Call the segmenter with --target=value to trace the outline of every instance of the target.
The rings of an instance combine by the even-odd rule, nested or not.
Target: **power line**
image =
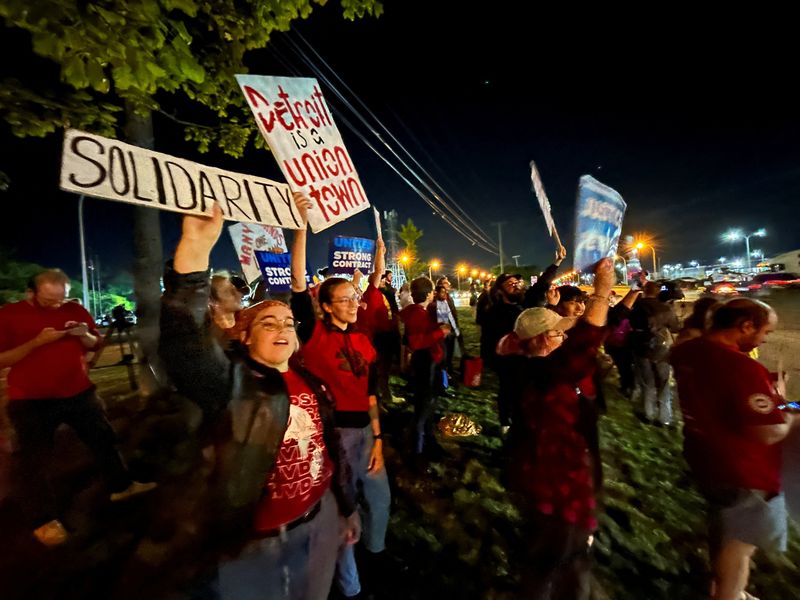
[[[351,88],[298,31],[293,32],[342,85],[347,92],[358,102],[391,139],[411,160],[422,172],[463,215],[470,222],[472,230],[490,244],[494,243],[479,226],[459,205],[392,133]],[[371,129],[373,134],[381,140],[380,134],[369,126],[365,119],[358,117]],[[306,56],[290,38],[289,40],[300,52],[302,57]],[[434,191],[429,189],[435,198],[444,204]],[[387,143],[386,146],[397,156]],[[311,61],[306,58],[307,62],[311,66]],[[403,160],[404,166],[410,170]],[[351,110],[356,112],[352,107],[348,105]]]
[[[285,39],[300,58],[328,87],[336,96],[371,132],[433,197],[439,202],[440,208],[436,209],[447,223],[453,225],[452,219],[458,220],[465,229],[471,232],[471,236],[460,233],[477,244],[478,240],[487,246],[492,247],[494,243],[459,206],[458,209],[463,216],[447,204],[416,172],[372,126],[313,62],[295,42],[286,36]],[[344,86],[351,92],[388,134],[418,166],[418,161],[404,148],[388,130],[355,94],[343,82]],[[439,189],[444,189],[432,177],[428,172],[423,170]],[[449,212],[451,219],[445,218],[444,211]],[[335,76],[341,81],[340,77],[328,66]],[[487,250],[496,254],[496,249]],[[340,118],[344,118],[339,111]],[[349,127],[355,132],[351,124]],[[311,48],[318,57],[320,56]],[[384,157],[384,161],[388,163]]]

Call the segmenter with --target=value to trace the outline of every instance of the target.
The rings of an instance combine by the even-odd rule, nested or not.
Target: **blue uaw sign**
[[[254,252],[255,257],[262,274],[262,278],[270,292],[287,292],[291,291],[291,253],[277,253],[259,250]],[[311,280],[306,267],[306,282],[310,283]]]
[[[627,206],[619,193],[588,175],[580,177],[576,213],[575,246],[574,255],[574,267],[576,271],[583,271],[603,258],[616,256],[624,215]]]
[[[375,249],[375,241],[370,239],[354,237],[337,236],[331,240],[329,256],[329,275],[352,275],[357,268],[366,275],[372,272]]]

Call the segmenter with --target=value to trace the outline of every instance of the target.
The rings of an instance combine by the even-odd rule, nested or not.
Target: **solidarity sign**
[[[624,216],[627,205],[619,193],[588,175],[580,177],[576,213],[574,267],[576,271],[582,271],[605,257],[612,257],[616,254]]]
[[[215,202],[221,206],[226,219],[236,221],[299,229],[302,223],[293,202],[289,186],[265,178],[226,171],[81,131],[69,129],[65,133],[59,186],[66,191],[187,214],[210,215]]]

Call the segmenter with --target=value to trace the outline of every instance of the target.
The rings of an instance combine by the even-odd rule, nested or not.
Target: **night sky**
[[[517,12],[510,4],[395,0],[386,3],[384,16],[352,23],[341,20],[337,3],[331,2],[295,27],[489,236],[497,238],[492,222],[505,220],[504,243],[507,264],[518,253],[521,264],[547,265],[553,250],[530,185],[528,163],[537,161],[563,239],[570,250],[578,176],[588,173],[620,192],[629,205],[623,234],[647,233],[655,237],[660,262],[714,261],[718,256],[738,257],[744,250],[718,240],[728,227],[767,228],[768,237],[753,244],[771,256],[800,247],[796,213],[800,196],[800,122],[796,92],[797,50],[780,14],[763,20],[755,14],[681,14],[671,5],[647,5],[648,13],[580,13],[575,6],[560,14],[540,8]],[[4,124],[0,126],[0,169],[11,177],[11,190],[2,196],[5,216],[0,222],[0,244],[22,258],[79,273],[76,196],[58,191],[60,136],[39,140],[13,138]],[[462,260],[486,269],[498,260],[458,236],[340,122],[339,126],[372,204],[383,210],[395,208],[403,221],[410,216],[425,233],[420,243],[422,259],[437,257],[451,267]],[[130,269],[131,210],[126,206],[92,198],[86,205],[88,243],[106,273]],[[219,167],[281,180],[277,166],[268,152],[252,150],[239,162],[216,152],[201,156],[183,141],[179,127],[160,116],[156,120],[157,150]],[[330,234],[374,235],[367,212],[311,238],[311,266],[322,266]],[[290,75],[271,50],[250,56],[251,73]],[[237,263],[226,233],[212,257],[216,267],[233,267]],[[163,225],[165,252],[172,252],[179,232],[177,217],[164,212]],[[300,66],[281,34],[274,41],[278,52]],[[331,93],[325,92],[329,105],[340,106]]]

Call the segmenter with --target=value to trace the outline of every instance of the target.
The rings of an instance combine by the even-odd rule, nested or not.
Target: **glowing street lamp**
[[[484,271],[483,270],[480,274],[481,279],[484,280],[486,279],[487,273]]]
[[[644,241],[640,241],[633,246],[638,250],[641,250],[649,246],[652,252],[653,268],[653,278],[656,279],[657,277],[657,273],[658,269],[657,268],[656,255],[655,250],[652,244],[643,242]]]
[[[749,273],[751,269],[751,254],[749,241],[751,237],[764,237],[768,234],[765,229],[761,228],[749,234],[745,234],[741,229],[731,229],[722,236],[723,240],[730,242],[734,242],[743,238],[745,240],[746,250],[746,266]]]
[[[471,277],[474,279],[478,277],[479,273],[478,269],[472,269],[470,273]]]
[[[466,275],[468,271],[468,269],[465,265],[462,265],[458,266],[456,271],[457,277],[457,282],[458,290],[461,291],[461,277]]]
[[[441,264],[438,260],[439,259],[433,259],[429,264],[429,277],[431,280],[433,279],[432,274],[433,270],[437,270],[440,268]]]

